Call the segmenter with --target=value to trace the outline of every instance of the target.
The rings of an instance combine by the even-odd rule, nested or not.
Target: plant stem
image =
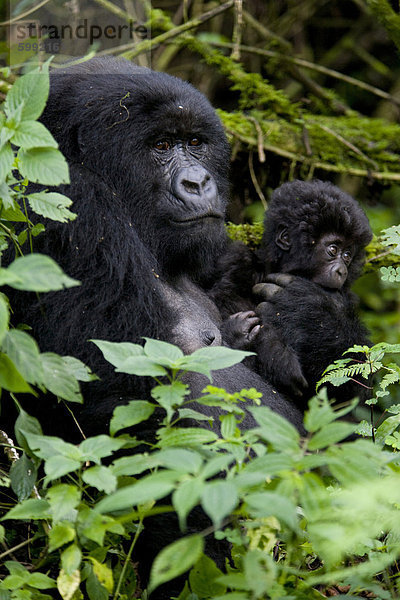
[[[143,521],[144,517],[143,514],[140,518],[139,523],[132,542],[128,552],[125,558],[124,564],[120,574],[117,586],[113,600],[117,600],[120,595],[120,592],[125,575],[134,547],[141,532],[143,528]]]

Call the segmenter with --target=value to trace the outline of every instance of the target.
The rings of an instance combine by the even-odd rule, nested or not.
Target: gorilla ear
[[[289,251],[291,247],[291,242],[288,229],[285,225],[280,225],[278,229],[278,232],[275,239],[275,242],[278,247],[285,251]]]

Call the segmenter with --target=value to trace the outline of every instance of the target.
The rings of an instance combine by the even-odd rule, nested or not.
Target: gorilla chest
[[[199,287],[185,278],[183,278],[173,285],[169,284],[163,284],[163,291],[165,300],[172,315],[171,323],[167,325],[168,335],[168,340],[177,345],[186,353],[190,353],[199,348],[212,345],[221,345],[222,341],[220,330],[221,319],[217,307]]]

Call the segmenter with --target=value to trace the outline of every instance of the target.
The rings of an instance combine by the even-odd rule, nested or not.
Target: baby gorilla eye
[[[155,142],[154,146],[157,150],[162,151],[166,151],[170,149],[171,147],[171,145],[169,141],[164,139],[165,140],[159,140]]]
[[[352,259],[352,255],[351,251],[345,251],[344,253],[343,251],[342,257],[345,263],[348,264],[350,263]]]
[[[202,142],[199,138],[195,137],[193,137],[188,141],[188,145],[191,146],[199,146],[203,143]]]
[[[334,244],[330,244],[327,249],[328,254],[333,257],[334,257],[337,255],[338,251],[338,247]]]

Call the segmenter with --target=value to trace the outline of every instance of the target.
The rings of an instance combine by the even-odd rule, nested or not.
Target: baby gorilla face
[[[316,242],[314,246],[312,260],[314,267],[311,280],[325,288],[336,289],[341,289],[346,281],[348,274],[348,268],[352,260],[354,250],[351,243],[338,233],[330,233],[322,235]]]

